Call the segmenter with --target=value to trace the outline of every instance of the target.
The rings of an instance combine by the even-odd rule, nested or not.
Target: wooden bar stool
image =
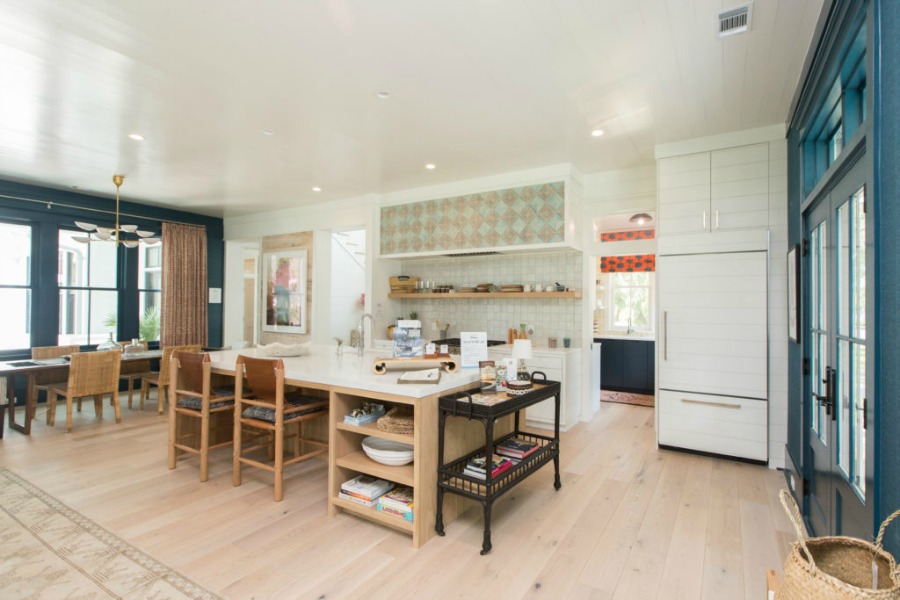
[[[150,387],[154,385],[158,387],[158,413],[162,416],[168,395],[167,391],[169,387],[169,370],[171,358],[174,352],[181,351],[195,353],[200,353],[201,345],[180,345],[178,346],[169,346],[162,349],[162,356],[160,360],[160,367],[159,371],[152,371],[142,379],[140,403],[140,409],[143,410],[145,400],[149,398]]]
[[[313,419],[328,418],[328,397],[305,395],[299,392],[285,393],[283,360],[260,359],[239,355],[236,362],[234,431],[233,485],[241,486],[241,467],[245,464],[274,473],[274,501],[281,501],[283,497],[283,471],[285,466],[309,459],[328,450],[327,442],[302,437],[302,423]],[[285,429],[295,425],[293,456],[285,459]],[[256,433],[250,445],[245,447],[241,441],[245,427],[248,434]],[[253,451],[265,449],[269,460],[264,461],[253,457]],[[244,386],[250,387],[252,398],[245,395]]]
[[[169,417],[168,468],[175,469],[179,452],[194,454],[200,456],[200,482],[208,481],[208,460],[210,450],[232,446],[230,413],[234,408],[233,388],[213,388],[211,381],[211,366],[209,354],[176,350],[171,355],[169,369]],[[228,413],[222,419],[226,439],[211,439],[211,423],[222,413]]]

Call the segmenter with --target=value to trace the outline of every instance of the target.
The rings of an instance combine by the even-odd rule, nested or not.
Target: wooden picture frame
[[[307,334],[307,266],[308,250],[278,251],[264,254],[262,269],[264,286],[263,293],[263,331],[280,333]]]
[[[798,343],[800,342],[800,300],[799,296],[800,278],[800,256],[799,245],[795,244],[789,250],[787,254],[787,273],[788,295],[788,334],[791,341]]]

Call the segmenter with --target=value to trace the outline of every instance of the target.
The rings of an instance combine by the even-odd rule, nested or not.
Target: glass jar
[[[133,354],[143,352],[144,350],[143,344],[141,344],[138,338],[133,338],[130,344],[125,346],[123,352],[125,354]]]
[[[109,336],[107,340],[97,345],[97,351],[116,350],[122,350],[122,345],[113,339],[113,332],[109,332]]]

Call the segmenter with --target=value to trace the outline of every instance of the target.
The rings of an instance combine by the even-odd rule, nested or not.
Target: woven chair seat
[[[275,422],[275,409],[259,406],[250,406],[242,412],[242,417],[261,420],[273,423]],[[311,404],[321,404],[324,399],[319,397],[302,395],[285,395],[285,402],[293,407],[301,407]],[[303,410],[293,411],[285,414],[285,422],[298,418],[304,415],[322,411],[327,408],[323,406],[313,406]]]

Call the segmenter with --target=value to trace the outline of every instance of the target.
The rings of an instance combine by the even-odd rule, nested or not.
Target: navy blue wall
[[[900,389],[900,67],[900,3],[895,0],[879,0],[874,3],[876,36],[875,41],[875,159],[876,295],[876,329],[880,332],[876,344],[876,392],[881,401],[876,404],[876,420],[881,425],[876,435],[876,473],[879,482],[876,499],[876,517],[878,521],[900,507]],[[896,556],[900,556],[900,528],[895,523],[887,530],[885,547]]]
[[[58,229],[74,229],[73,222],[77,220],[108,226],[114,226],[115,201],[112,199],[0,180],[0,219],[7,221],[20,221],[33,224],[34,230],[32,253],[35,294],[35,309],[37,315],[51,315],[55,317],[33,319],[32,345],[57,345],[58,296],[56,288]],[[206,227],[207,238],[208,286],[222,288],[224,283],[224,231],[222,219],[121,201],[120,213],[128,216],[122,221],[136,224],[142,229],[161,232],[161,221],[174,221]],[[119,312],[120,339],[136,338],[138,318],[136,288],[123,289]],[[211,347],[222,346],[222,304],[209,305],[208,342]],[[126,279],[137,271],[137,254],[123,250],[124,259],[120,266]]]

